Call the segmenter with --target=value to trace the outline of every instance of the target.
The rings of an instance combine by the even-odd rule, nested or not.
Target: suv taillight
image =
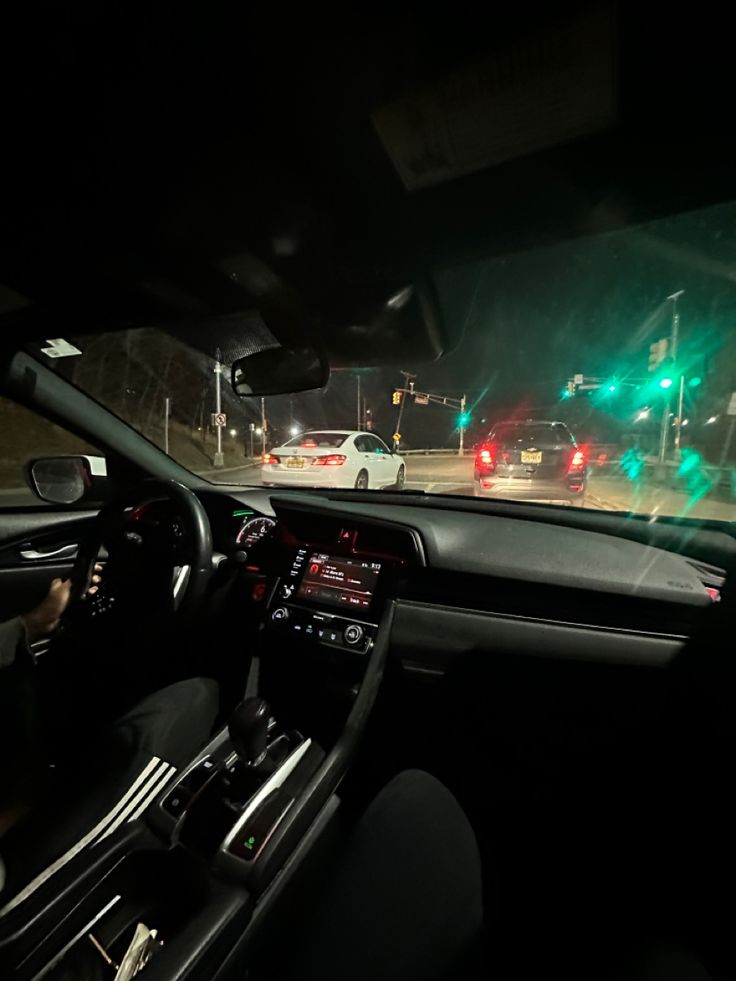
[[[496,444],[490,443],[480,447],[476,454],[475,463],[477,469],[487,470],[491,470],[495,467],[497,458],[497,448]]]
[[[587,456],[585,451],[581,448],[574,450],[570,458],[567,471],[568,474],[579,474],[585,471],[587,463]]]
[[[347,458],[345,455],[339,454],[329,454],[331,455],[318,456],[314,457],[310,463],[314,466],[339,466],[344,464]]]

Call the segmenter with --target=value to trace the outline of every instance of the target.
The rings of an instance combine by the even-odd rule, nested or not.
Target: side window
[[[372,448],[370,444],[369,437],[363,435],[355,438],[355,446],[358,451],[363,453],[372,452]]]
[[[36,413],[0,395],[0,509],[31,505],[50,507],[33,493],[26,482],[26,465],[36,458],[48,456],[81,455],[101,455],[97,449]]]
[[[372,435],[368,437],[371,443],[371,451],[380,454],[388,454],[388,449],[378,437]]]

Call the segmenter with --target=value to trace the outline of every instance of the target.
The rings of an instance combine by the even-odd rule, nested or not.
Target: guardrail
[[[443,456],[456,457],[459,455],[457,449],[428,449],[420,449],[398,450],[400,456]],[[469,457],[473,455],[470,450],[465,450],[465,456]]]

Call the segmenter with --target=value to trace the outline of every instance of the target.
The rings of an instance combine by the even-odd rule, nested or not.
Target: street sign
[[[733,392],[731,395],[727,410],[727,415],[732,416],[736,416],[736,392]]]
[[[393,434],[393,440],[398,443],[401,439],[401,434],[397,432]]]
[[[574,374],[573,381],[574,385],[582,385],[584,382],[584,374]]]
[[[650,345],[649,352],[648,371],[652,372],[656,370],[668,356],[669,348],[669,339],[663,338]]]
[[[429,397],[426,395],[415,395],[414,400],[416,405],[429,405]]]
[[[227,422],[227,417],[225,413],[219,412],[221,413],[212,413],[211,418],[211,424],[216,427],[222,428],[226,426]]]

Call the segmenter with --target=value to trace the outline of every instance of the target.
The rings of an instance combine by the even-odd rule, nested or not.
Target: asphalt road
[[[589,476],[585,507],[596,510],[617,511],[635,511],[651,514],[679,515],[707,519],[736,520],[736,501],[730,501],[724,492],[720,491],[700,500],[694,500],[686,493],[643,481],[632,482],[623,475],[593,470]],[[473,456],[459,457],[431,456],[410,456],[405,458],[407,467],[406,487],[433,493],[473,495]],[[258,484],[260,480],[257,466],[247,466],[236,470],[210,471],[205,475],[210,479],[226,482]]]

